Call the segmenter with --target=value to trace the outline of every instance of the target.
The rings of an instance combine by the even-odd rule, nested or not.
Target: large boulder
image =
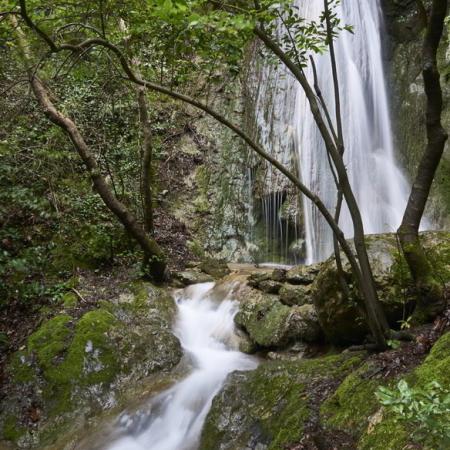
[[[200,450],[240,450],[244,449],[275,450],[294,447],[302,438],[307,422],[313,417],[312,400],[317,394],[315,389],[329,383],[331,387],[335,379],[339,380],[361,363],[360,356],[333,355],[322,358],[289,362],[276,361],[263,363],[253,372],[235,372],[228,377],[224,386],[214,400],[203,429],[200,446]]]
[[[151,375],[174,368],[181,359],[182,351],[179,341],[170,331],[176,309],[173,299],[166,292],[151,285],[138,283],[131,286],[121,295],[109,301],[100,301],[100,307],[78,316],[74,311],[62,312],[45,322],[30,336],[21,350],[14,354],[6,368],[8,379],[8,394],[0,403],[0,439],[11,441],[19,448],[44,448],[65,433],[73,433],[74,429],[81,428],[93,417],[105,411],[120,406],[131,386]]]
[[[349,263],[343,254],[344,276],[350,288],[350,298],[346,298],[342,291],[334,258],[333,256],[324,263],[311,288],[311,296],[317,311],[320,324],[329,341],[336,344],[358,343],[367,335],[368,329],[364,315],[364,311],[360,296],[351,274]],[[407,319],[414,307],[416,297],[415,288],[395,234],[367,235],[367,248],[380,301],[391,326],[398,328],[401,321]],[[421,239],[429,257],[443,283],[448,283],[450,279],[450,232],[427,232],[421,234]]]
[[[292,285],[286,283],[281,287],[279,291],[279,295],[281,302],[289,306],[293,306],[295,305],[300,306],[312,303],[311,292],[311,285]]]
[[[289,307],[281,303],[278,297],[273,295],[267,294],[247,287],[244,294],[241,293],[240,309],[235,318],[235,321],[238,326],[246,331],[252,341],[260,347],[269,348],[285,348],[289,343],[297,341],[313,341],[318,339],[321,335],[321,331],[319,326],[315,309],[313,305],[306,305]]]

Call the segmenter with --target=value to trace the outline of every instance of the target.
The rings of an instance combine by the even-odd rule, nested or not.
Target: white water
[[[383,26],[379,0],[343,0],[337,10],[342,23],[354,26],[354,34],[343,31],[335,42],[340,88],[345,147],[345,161],[351,184],[360,207],[366,234],[395,231],[400,223],[409,192],[409,185],[395,161],[388,99],[384,75],[381,38]],[[275,103],[267,114],[256,111],[256,120],[263,143],[283,162],[287,160],[294,145],[300,162],[300,174],[304,184],[320,196],[328,208],[333,212],[336,204],[336,192],[323,142],[313,118],[306,98],[299,84],[282,68],[274,81],[283,80],[271,96],[271,100]],[[328,258],[332,251],[332,235],[328,226],[311,202],[304,198],[303,203],[307,264]],[[315,57],[319,83],[330,113],[334,117],[334,96],[332,75],[329,54]],[[317,19],[323,9],[323,0],[296,0],[300,15],[310,20]],[[347,237],[353,237],[353,229],[350,216],[346,206],[341,215],[340,225]],[[261,83],[273,83],[263,71]],[[312,85],[312,69],[305,71]],[[272,127],[281,120],[284,126]],[[258,96],[257,106],[265,100]],[[269,78],[275,77],[268,73]]]
[[[124,432],[122,437],[107,449],[111,450],[194,450],[197,446],[203,424],[211,405],[212,399],[219,390],[228,374],[236,370],[250,370],[256,367],[255,359],[233,349],[236,341],[234,333],[234,316],[237,311],[237,304],[229,298],[215,300],[214,283],[206,283],[192,286],[180,292],[176,298],[178,307],[178,317],[175,327],[175,332],[191,361],[192,371],[188,376],[152,400],[150,416],[143,418],[138,416],[122,415],[120,422]]]
[[[365,1],[359,0],[343,0],[339,12],[342,23],[354,25],[354,35],[343,31],[336,43],[336,54],[341,97],[345,147],[345,160],[351,183],[359,205],[367,234],[396,230],[400,223],[409,191],[408,183],[395,163],[392,134],[382,55],[381,37],[382,31],[381,12],[378,0]],[[295,112],[296,121],[303,123],[299,129],[299,146],[301,150],[301,173],[303,181],[322,197],[329,208],[334,208],[336,197],[323,143],[315,125],[304,95],[299,89],[297,108]],[[332,252],[332,237],[327,225],[310,203],[304,202],[307,250],[310,262],[325,259]],[[319,82],[330,111],[334,111],[333,85],[329,55],[317,59]],[[323,8],[323,0],[315,0],[302,3],[305,17],[317,18]],[[344,208],[340,224],[347,237],[353,236],[353,228],[348,209]]]

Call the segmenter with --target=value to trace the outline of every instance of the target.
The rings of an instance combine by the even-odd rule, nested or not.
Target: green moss
[[[46,322],[34,333],[28,338],[28,350],[36,355],[37,360],[45,375],[52,371],[57,364],[56,359],[64,353],[68,346],[72,331],[70,328],[73,318],[68,315],[61,315],[53,318]]]
[[[199,166],[195,173],[195,180],[198,190],[198,195],[193,202],[197,212],[201,213],[205,213],[209,212],[211,208],[210,203],[208,197],[209,188],[210,184],[210,174],[205,166]]]
[[[113,330],[116,323],[115,317],[108,311],[104,309],[98,309],[85,314],[73,328],[73,318],[66,314],[57,316],[44,323],[38,330],[29,337],[26,351],[16,353],[13,357],[9,369],[15,381],[21,383],[34,381],[36,373],[41,373],[46,382],[43,392],[43,397],[48,403],[49,415],[57,414],[70,410],[72,406],[72,391],[75,386],[111,382],[120,369],[120,361],[117,357],[113,343],[107,334]],[[37,372],[32,362],[34,356]]]
[[[27,352],[20,351],[15,353],[12,357],[9,365],[8,370],[14,382],[19,383],[26,383],[30,382],[34,380],[35,374],[30,362]]]
[[[328,427],[341,429],[346,431],[350,430],[352,434],[356,435],[362,432],[367,425],[367,419],[376,409],[378,404],[374,394],[379,384],[377,381],[368,378],[367,375],[373,370],[367,365],[364,366],[347,376],[332,396],[324,402],[321,408],[321,416],[324,422]]]
[[[395,385],[399,379],[393,379],[388,382],[370,376],[377,370],[369,365],[364,365],[358,370],[348,375],[332,396],[324,402],[321,408],[321,419],[325,427],[338,429],[351,432],[354,438],[358,440],[358,448],[362,450],[383,450],[387,448],[405,448],[410,439],[411,432],[405,423],[397,422],[393,414],[386,411],[378,402],[374,394],[379,385]],[[405,378],[412,387],[424,387],[431,381],[437,381],[443,386],[450,386],[450,332],[442,336],[433,347],[429,355],[421,365]]]
[[[222,391],[215,399],[204,426],[200,449],[205,450],[219,447],[221,443],[228,444],[228,448],[247,448],[250,442],[265,444],[268,449],[275,450],[287,448],[301,440],[305,425],[311,417],[311,406],[314,401],[311,397],[315,384],[321,381],[345,376],[348,372],[361,364],[362,354],[353,356],[341,354],[311,359],[286,362],[275,361],[263,363],[255,371],[233,374]]]
[[[62,377],[61,381],[67,381],[67,376],[78,377],[83,384],[93,384],[107,382],[111,382],[119,369],[119,359],[115,351],[114,346],[107,334],[112,330],[117,321],[109,311],[98,309],[85,314],[76,325],[75,334],[66,359],[64,363],[65,374]],[[87,359],[91,359],[90,363]]]
[[[445,387],[450,387],[450,332],[447,332],[436,342],[427,358],[425,359],[424,363],[417,368],[410,377],[410,381],[412,382],[417,386],[424,387],[432,381],[436,381]]]
[[[287,343],[289,337],[286,335],[288,326],[288,320],[292,310],[287,306],[280,303],[277,298],[268,295],[242,305],[235,319],[236,323],[247,331],[253,341],[259,345],[265,347],[270,347]]]
[[[358,443],[358,448],[361,450],[377,450],[396,449],[405,449],[408,442],[408,432],[403,426],[403,425],[395,421],[394,417],[391,415],[386,416],[386,412],[382,409],[377,412],[380,416],[381,421],[373,426],[369,425],[367,431]]]
[[[78,298],[74,293],[70,292],[66,293],[65,293],[62,298],[62,303],[65,308],[73,308],[77,306],[78,302]]]
[[[193,254],[194,255],[200,258],[204,257],[205,253],[205,252],[202,245],[201,244],[198,240],[190,240],[186,242],[186,244],[188,248]]]
[[[6,440],[13,441],[17,441],[26,431],[26,429],[18,424],[16,417],[11,415],[6,417],[3,426],[3,436]]]

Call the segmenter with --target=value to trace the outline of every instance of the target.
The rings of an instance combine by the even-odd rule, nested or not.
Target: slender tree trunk
[[[143,137],[142,151],[141,172],[142,185],[144,205],[144,225],[147,232],[152,236],[154,232],[153,215],[153,203],[152,180],[152,158],[153,154],[152,139],[152,132],[151,125],[148,114],[148,105],[146,97],[146,89],[142,87],[138,87],[138,95],[139,113]]]
[[[48,94],[45,88],[36,75],[30,74],[30,81],[33,91],[41,107],[52,122],[58,126],[68,135],[84,163],[89,173],[96,191],[100,196],[107,207],[118,219],[124,227],[137,242],[141,248],[144,254],[144,264],[149,270],[151,276],[157,281],[162,281],[165,275],[166,265],[165,257],[162,251],[156,242],[148,237],[145,231],[137,221],[133,214],[115,197],[101,173],[97,162],[83,138],[74,122],[57,110],[50,99]]]
[[[343,157],[345,150],[342,122],[341,105],[339,86],[339,81],[336,58],[334,45],[333,32],[331,22],[329,6],[329,0],[324,0],[324,9],[326,24],[327,36],[333,80],[335,106],[336,126],[336,144],[339,150],[339,154]],[[335,236],[333,234],[333,244],[339,280],[344,295],[348,299],[350,295],[349,287],[345,278],[343,268],[339,244]],[[337,199],[334,219],[339,224],[343,201],[343,194],[338,182],[336,182],[337,194]],[[330,168],[333,172],[333,167]]]
[[[388,322],[379,302],[366,247],[363,222],[359,208],[351,187],[343,160],[338,147],[335,143],[321,114],[316,97],[302,69],[296,66],[277,44],[261,28],[255,27],[254,32],[291,72],[301,85],[309,102],[310,108],[325,144],[326,149],[330,156],[335,167],[339,183],[338,187],[341,191],[346,202],[352,219],[354,231],[354,243],[362,279],[358,280],[358,286],[364,301],[369,326],[378,347],[386,348],[386,338],[390,333]]]
[[[427,257],[421,244],[419,236],[419,229],[434,177],[442,156],[448,136],[441,123],[442,107],[443,103],[439,72],[437,62],[437,53],[443,30],[444,22],[448,7],[448,0],[433,0],[428,18],[422,3],[421,13],[425,15],[426,29],[422,53],[423,63],[422,72],[427,102],[426,109],[426,124],[427,142],[411,191],[401,225],[397,231],[404,255],[416,285],[419,295],[419,300],[415,314],[428,320],[440,312],[445,306],[442,284],[434,277],[434,270]]]

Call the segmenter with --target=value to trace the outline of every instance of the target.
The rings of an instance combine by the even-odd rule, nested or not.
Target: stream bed
[[[119,437],[105,449],[110,450],[195,450],[198,446],[203,424],[214,397],[222,386],[228,374],[236,370],[251,370],[257,367],[257,359],[237,351],[238,340],[235,333],[234,317],[238,309],[237,302],[233,301],[229,293],[217,293],[214,289],[214,283],[201,283],[179,291],[175,295],[178,311],[174,332],[180,340],[191,369],[187,376],[170,388],[153,398],[147,408],[130,414],[126,412],[119,417],[116,427]]]

